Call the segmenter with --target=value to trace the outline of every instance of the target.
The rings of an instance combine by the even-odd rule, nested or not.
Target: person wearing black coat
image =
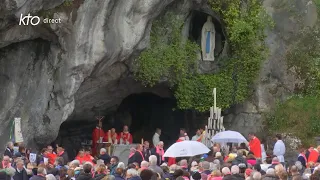
[[[107,155],[107,150],[105,148],[101,148],[100,150],[100,154],[98,158],[99,159],[103,160],[105,165],[110,164],[111,157],[110,157],[108,153]]]
[[[92,166],[88,164],[84,164],[86,165],[83,165],[83,170],[76,179],[77,180],[95,180],[92,178],[91,169],[92,171]]]
[[[136,151],[133,156],[129,158],[128,163],[129,164],[131,164],[135,162],[139,164],[139,166],[144,159],[143,154],[143,152],[142,154],[143,149],[142,145],[139,144],[136,148]]]
[[[63,158],[64,162],[63,166],[64,165],[67,165],[68,161],[69,163],[69,158],[67,152],[63,149],[65,148],[59,147],[57,149],[58,156]]]
[[[13,177],[14,180],[29,180],[29,178],[25,169],[24,168],[24,161],[22,160],[18,160],[16,163],[16,171],[14,176]]]
[[[103,179],[106,175],[107,174],[101,173],[99,174],[95,174],[94,179],[95,180],[99,180]]]
[[[128,159],[128,164],[132,164],[136,162],[136,163],[141,164],[141,163],[144,159],[144,158],[141,154],[140,152],[136,151],[133,156]]]
[[[12,158],[14,154],[14,150],[13,147],[14,147],[12,142],[8,142],[7,145],[6,149],[4,153],[4,156],[10,156],[8,157]]]
[[[29,178],[25,169],[23,168],[21,171],[17,169],[16,168],[16,172],[14,176],[13,177],[14,180],[29,180]]]
[[[152,155],[152,151],[151,151],[149,142],[148,141],[144,141],[143,150],[144,159],[147,160],[148,160],[151,155]]]

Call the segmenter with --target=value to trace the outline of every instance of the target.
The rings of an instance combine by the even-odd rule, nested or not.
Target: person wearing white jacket
[[[159,128],[157,128],[155,134],[154,133],[152,141],[154,146],[155,147],[156,147],[160,141],[161,129]]]
[[[277,142],[275,143],[273,151],[273,155],[277,156],[279,160],[279,162],[283,163],[285,162],[284,157],[285,152],[286,150],[284,142],[282,140],[282,136],[279,134],[277,134],[276,137]]]

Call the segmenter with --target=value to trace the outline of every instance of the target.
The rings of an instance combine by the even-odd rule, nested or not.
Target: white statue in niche
[[[215,41],[215,36],[216,30],[215,32],[215,27],[212,21],[212,17],[208,15],[207,20],[207,21],[202,28],[201,39],[201,44],[202,56],[204,61],[214,61],[214,57]]]

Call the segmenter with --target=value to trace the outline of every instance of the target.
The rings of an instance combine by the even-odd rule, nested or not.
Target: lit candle
[[[144,142],[143,137],[141,140],[141,144],[145,143]]]

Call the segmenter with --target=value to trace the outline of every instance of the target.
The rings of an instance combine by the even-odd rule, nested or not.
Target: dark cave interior
[[[133,143],[140,143],[142,138],[152,143],[152,137],[156,128],[162,129],[162,133],[160,139],[165,142],[165,148],[175,142],[178,138],[180,128],[186,128],[190,139],[195,133],[196,129],[204,123],[206,118],[202,115],[190,110],[182,111],[184,110],[174,110],[176,107],[176,100],[173,98],[164,98],[151,93],[142,93],[138,94],[132,94],[123,99],[123,100],[116,112],[107,112],[103,121],[103,129],[106,131],[114,127],[118,133],[121,132],[124,125],[128,125],[133,137]],[[70,156],[74,157],[77,150],[84,146],[84,142],[91,140],[91,134],[96,125],[97,122],[94,117],[90,120],[86,121],[77,121],[75,118],[62,123],[56,143],[66,148]]]

